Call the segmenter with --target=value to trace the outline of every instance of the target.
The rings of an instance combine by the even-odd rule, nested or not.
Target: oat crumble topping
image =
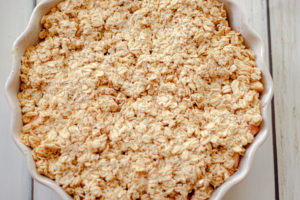
[[[251,143],[262,121],[259,96],[263,89],[261,81],[261,70],[255,66],[255,57],[253,51],[245,47],[240,33],[234,31],[229,27],[225,11],[222,4],[215,0],[131,0],[125,1],[101,0],[67,0],[60,3],[41,19],[43,28],[40,34],[41,41],[34,46],[29,46],[22,60],[19,100],[22,110],[23,127],[20,140],[31,148],[38,172],[54,180],[69,194],[76,200],[117,199],[127,200],[134,199],[146,200],[183,199],[204,200],[210,197],[214,189],[219,186],[237,170],[240,157],[245,153],[246,146]]]

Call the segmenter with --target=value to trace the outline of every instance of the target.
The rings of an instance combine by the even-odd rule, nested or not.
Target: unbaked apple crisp
[[[230,29],[223,4],[215,0],[67,0],[60,3],[41,19],[42,28],[38,44],[28,47],[22,60],[19,99],[22,110],[23,127],[20,140],[32,149],[32,153],[38,173],[54,180],[75,200],[131,200],[147,200],[182,199],[204,200],[209,199],[214,189],[221,185],[237,170],[240,159],[258,131],[262,120],[260,108],[260,94],[263,90],[261,71],[255,64],[255,56],[252,50],[245,47],[241,34]]]

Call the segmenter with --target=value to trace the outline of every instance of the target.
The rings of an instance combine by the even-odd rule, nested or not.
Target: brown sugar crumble
[[[255,64],[255,56],[252,50],[245,47],[241,34],[232,30],[229,26],[223,4],[215,0],[130,0],[126,1],[102,0],[67,0],[60,3],[41,19],[40,43],[28,47],[22,60],[19,99],[22,110],[23,127],[20,140],[32,149],[32,153],[38,173],[55,180],[74,200],[132,200],[158,200],[171,199],[182,200],[186,199],[201,200],[209,199],[214,189],[221,185],[237,170],[240,157],[244,155],[247,145],[251,143],[259,129],[262,119],[260,108],[260,94],[263,90],[261,71]]]

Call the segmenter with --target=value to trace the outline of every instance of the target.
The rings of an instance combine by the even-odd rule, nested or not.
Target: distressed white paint
[[[300,71],[300,26],[299,22],[300,18],[300,0],[271,0],[270,5],[271,33],[272,44],[274,84],[275,94],[274,99],[275,105],[278,157],[279,185],[280,199],[285,200],[298,200],[300,197],[300,153],[299,149],[300,141]]]
[[[9,110],[4,94],[4,88],[5,82],[11,70],[11,51],[13,42],[16,38],[24,29],[29,19],[33,6],[32,0],[11,0],[7,1],[0,1],[0,23],[1,27],[0,34],[0,59],[1,63],[0,68],[0,176],[0,187],[1,185],[0,194],[0,199],[7,200],[9,199],[14,200],[31,200],[31,178],[28,173],[24,158],[21,152],[17,148],[10,135],[9,124],[10,117]]]

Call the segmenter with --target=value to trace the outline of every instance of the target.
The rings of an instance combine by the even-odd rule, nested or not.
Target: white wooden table
[[[224,200],[300,200],[300,154],[299,150],[300,142],[300,105],[299,101],[300,97],[300,52],[300,30],[299,26],[300,16],[300,0],[239,0],[240,5],[244,11],[249,22],[265,40],[267,48],[268,59],[274,80],[275,93],[274,101],[269,109],[269,117],[272,118],[273,124],[270,128],[270,136],[257,153],[251,170],[247,178],[228,192]],[[0,200],[56,200],[60,199],[54,192],[42,185],[32,180],[28,173],[23,156],[17,148],[9,135],[9,110],[3,94],[4,84],[9,73],[11,65],[11,56],[10,51],[14,40],[24,29],[29,19],[31,13],[36,3],[34,0],[14,0],[6,1],[0,0],[0,7],[0,58],[1,62],[0,69],[0,159]]]

